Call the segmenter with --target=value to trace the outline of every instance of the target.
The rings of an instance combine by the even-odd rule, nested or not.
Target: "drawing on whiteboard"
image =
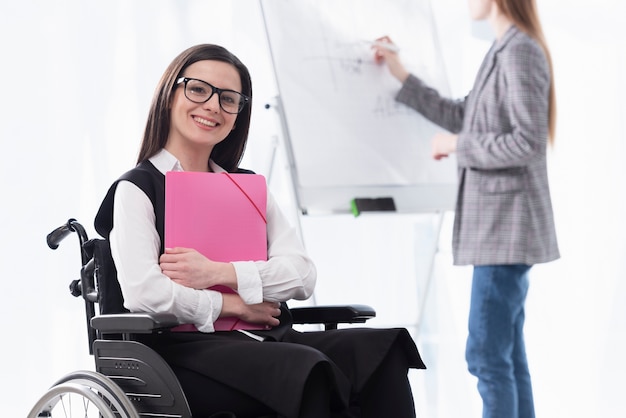
[[[334,86],[337,90],[341,89],[341,85],[338,80],[340,80],[345,76],[365,76],[378,66],[374,61],[371,53],[368,48],[364,48],[365,42],[336,42],[332,44],[332,51],[330,47],[325,47],[326,50],[323,54],[313,55],[303,55],[302,61],[309,64],[316,64],[322,68],[327,67],[331,73],[331,79],[336,81]]]
[[[263,14],[282,108],[281,121],[289,151],[299,205],[309,213],[314,210],[342,211],[348,209],[350,200],[357,195],[366,197],[381,194],[393,196],[400,210],[449,209],[453,207],[456,190],[456,162],[453,157],[443,162],[432,160],[430,153],[430,141],[437,128],[418,113],[395,101],[395,96],[401,86],[386,67],[374,61],[371,42],[378,37],[388,34],[401,49],[400,53],[406,66],[445,96],[448,88],[428,0],[303,0],[295,1],[261,0]]]
[[[402,104],[397,102],[393,97],[386,94],[377,94],[377,95],[372,108],[372,114],[378,118],[387,118],[392,116],[407,115],[411,115],[414,111],[408,107]]]
[[[337,64],[337,68],[349,74],[354,74],[358,75],[363,73],[363,67],[365,64],[363,59],[359,57],[355,57],[347,56],[343,54],[339,54],[335,56],[325,55],[327,56],[304,56],[302,59],[303,62],[310,62],[315,61],[327,63],[332,64]]]

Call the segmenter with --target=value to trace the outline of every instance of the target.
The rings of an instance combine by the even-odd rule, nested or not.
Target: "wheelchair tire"
[[[36,403],[29,413],[28,418],[58,417],[109,418],[139,418],[137,411],[121,389],[110,379],[102,374],[89,371],[78,371],[69,374],[58,380]]]

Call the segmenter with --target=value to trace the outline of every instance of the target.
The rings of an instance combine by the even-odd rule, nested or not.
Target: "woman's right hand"
[[[223,300],[222,311],[220,315],[226,317],[231,316],[235,316],[247,322],[275,327],[281,322],[277,319],[281,314],[280,303],[276,302],[263,302],[256,304],[252,304],[248,305],[244,303],[240,296],[236,294],[222,293]]]
[[[162,272],[173,281],[183,286],[196,289],[205,289],[217,285],[223,285],[236,290],[237,286],[237,279],[235,270],[231,263],[217,262],[209,259],[197,251],[190,248],[177,247],[175,248],[166,248],[164,254],[160,255],[159,262]]]
[[[372,49],[374,50],[374,58],[375,62],[380,64],[385,63],[387,66],[391,74],[402,83],[408,78],[409,74],[400,60],[397,50],[385,47],[384,44],[395,45],[389,36],[382,36],[384,37],[377,38],[372,45]]]

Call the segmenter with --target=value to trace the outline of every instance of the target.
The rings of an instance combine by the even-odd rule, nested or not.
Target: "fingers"
[[[279,325],[280,325],[280,321],[276,318],[272,318],[272,320],[270,320],[269,327],[275,327]]]
[[[280,303],[276,302],[264,302],[265,305],[266,303],[267,308],[266,313],[270,315],[270,317],[269,321],[272,322],[278,322],[278,318],[281,314]]]
[[[164,253],[159,257],[159,263],[164,263],[192,262],[199,259],[203,259],[206,258],[195,250],[190,248],[178,247],[173,248],[166,248]]]
[[[269,302],[265,301],[258,304],[248,305],[244,305],[243,313],[239,317],[247,321],[255,323],[262,324],[272,327],[277,326],[280,324],[279,318],[281,314],[280,303],[274,302]]]
[[[437,133],[433,138],[432,143],[432,153],[433,157],[437,160],[447,157],[452,153],[456,152],[458,135],[446,133]]]
[[[281,311],[280,306],[282,305],[278,302],[265,302],[269,304],[270,308],[270,313],[273,317],[277,317],[281,315]]]
[[[175,247],[173,248],[165,248],[165,254],[179,254],[193,251],[193,249],[182,247]]]
[[[376,50],[374,53],[374,60],[376,64],[381,64],[385,61],[385,57],[383,53],[380,52],[380,50]]]
[[[390,54],[394,52],[395,46],[389,36],[383,36],[376,39],[372,44],[372,48],[374,51],[374,61],[378,64],[383,63]],[[393,48],[386,47],[386,45],[393,46]]]
[[[394,43],[388,36],[384,36],[375,40],[372,44],[372,48],[374,48],[382,53],[386,52],[389,53],[393,52],[394,53],[398,52],[398,47]]]
[[[173,248],[166,248],[163,254],[159,258],[160,263],[173,263],[179,260],[181,255],[190,251],[190,249],[178,247]]]
[[[280,307],[280,303],[273,303],[273,311],[271,319],[269,321],[269,325],[273,327],[278,326],[280,323],[278,317],[280,317],[281,313]]]
[[[440,160],[444,158],[448,157],[449,154],[441,150],[441,146],[438,141],[434,141],[432,144],[432,148],[431,153],[432,157],[436,160]]]

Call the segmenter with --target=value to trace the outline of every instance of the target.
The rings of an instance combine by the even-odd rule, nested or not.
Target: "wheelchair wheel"
[[[65,417],[102,418],[139,418],[138,414],[129,400],[119,386],[107,377],[98,373],[87,371],[79,371],[67,375],[59,380],[42,396],[29,413],[28,418],[50,417],[55,418]]]

